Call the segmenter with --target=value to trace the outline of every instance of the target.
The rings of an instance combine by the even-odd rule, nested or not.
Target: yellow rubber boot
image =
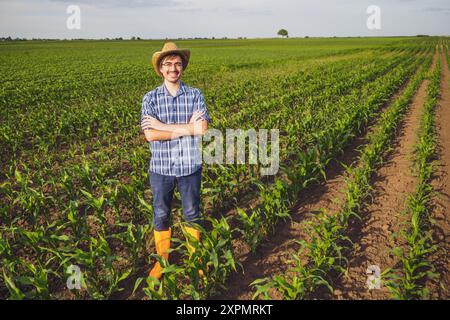
[[[163,258],[163,259],[168,260],[169,256],[168,250],[170,249],[171,230],[169,227],[169,230],[165,231],[154,231],[155,242],[156,250],[157,254]],[[160,279],[162,275],[162,268],[159,262],[156,262],[154,266],[150,272],[149,276],[156,277],[154,278]]]
[[[185,227],[187,233],[197,240],[198,241],[200,241],[200,231],[194,228],[189,227]],[[186,242],[188,242],[187,247],[190,254],[192,254],[195,252],[195,248],[190,244],[189,245],[189,240]],[[199,270],[199,275],[201,276],[205,275],[204,274],[202,270]]]
[[[198,242],[200,239],[200,231],[194,228],[189,227],[185,227],[187,233],[197,240]],[[194,253],[195,252],[195,248],[189,243],[189,239],[188,242],[187,240],[188,244],[187,246],[190,253]]]

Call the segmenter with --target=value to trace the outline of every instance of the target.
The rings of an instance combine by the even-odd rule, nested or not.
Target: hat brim
[[[152,63],[155,71],[158,75],[162,76],[161,71],[160,73],[159,67],[161,60],[168,55],[175,54],[181,55],[184,61],[183,69],[184,71],[187,67],[189,62],[190,56],[190,50],[182,49],[176,49],[178,50],[161,51],[155,52],[152,57]]]

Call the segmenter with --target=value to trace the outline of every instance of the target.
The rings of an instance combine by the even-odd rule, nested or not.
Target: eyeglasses
[[[172,68],[170,67],[174,66],[179,69],[180,68],[182,67],[182,63],[181,62],[173,63],[165,62],[167,63],[163,63],[162,66],[169,68]]]

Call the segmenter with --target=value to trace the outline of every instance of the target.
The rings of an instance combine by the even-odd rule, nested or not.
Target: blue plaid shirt
[[[203,95],[199,89],[188,87],[180,80],[180,87],[175,96],[171,95],[164,84],[149,92],[143,98],[141,114],[141,124],[144,116],[151,116],[166,124],[187,124],[195,110],[205,111],[204,119],[210,123],[211,120],[208,114]],[[201,168],[201,158],[199,146],[200,140],[198,136],[182,136],[171,140],[153,141],[150,142],[151,159],[149,171],[159,174],[178,177],[192,174]]]

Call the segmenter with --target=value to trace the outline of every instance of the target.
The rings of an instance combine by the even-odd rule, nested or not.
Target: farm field
[[[203,91],[211,120],[210,127],[225,133],[227,129],[279,129],[279,171],[274,175],[260,175],[261,164],[203,164],[202,210],[207,222],[200,242],[186,242],[179,193],[173,207],[174,245],[161,282],[146,276],[154,261],[152,194],[148,174],[150,151],[140,127],[142,95],[163,83],[151,67],[151,54],[160,49],[165,41],[32,41],[0,43],[0,263],[0,299],[449,299],[450,121],[450,38],[438,37],[388,37],[384,38],[352,38],[179,40],[178,47],[191,49],[191,59],[182,81]],[[78,286],[72,287],[74,277],[80,280]]]

